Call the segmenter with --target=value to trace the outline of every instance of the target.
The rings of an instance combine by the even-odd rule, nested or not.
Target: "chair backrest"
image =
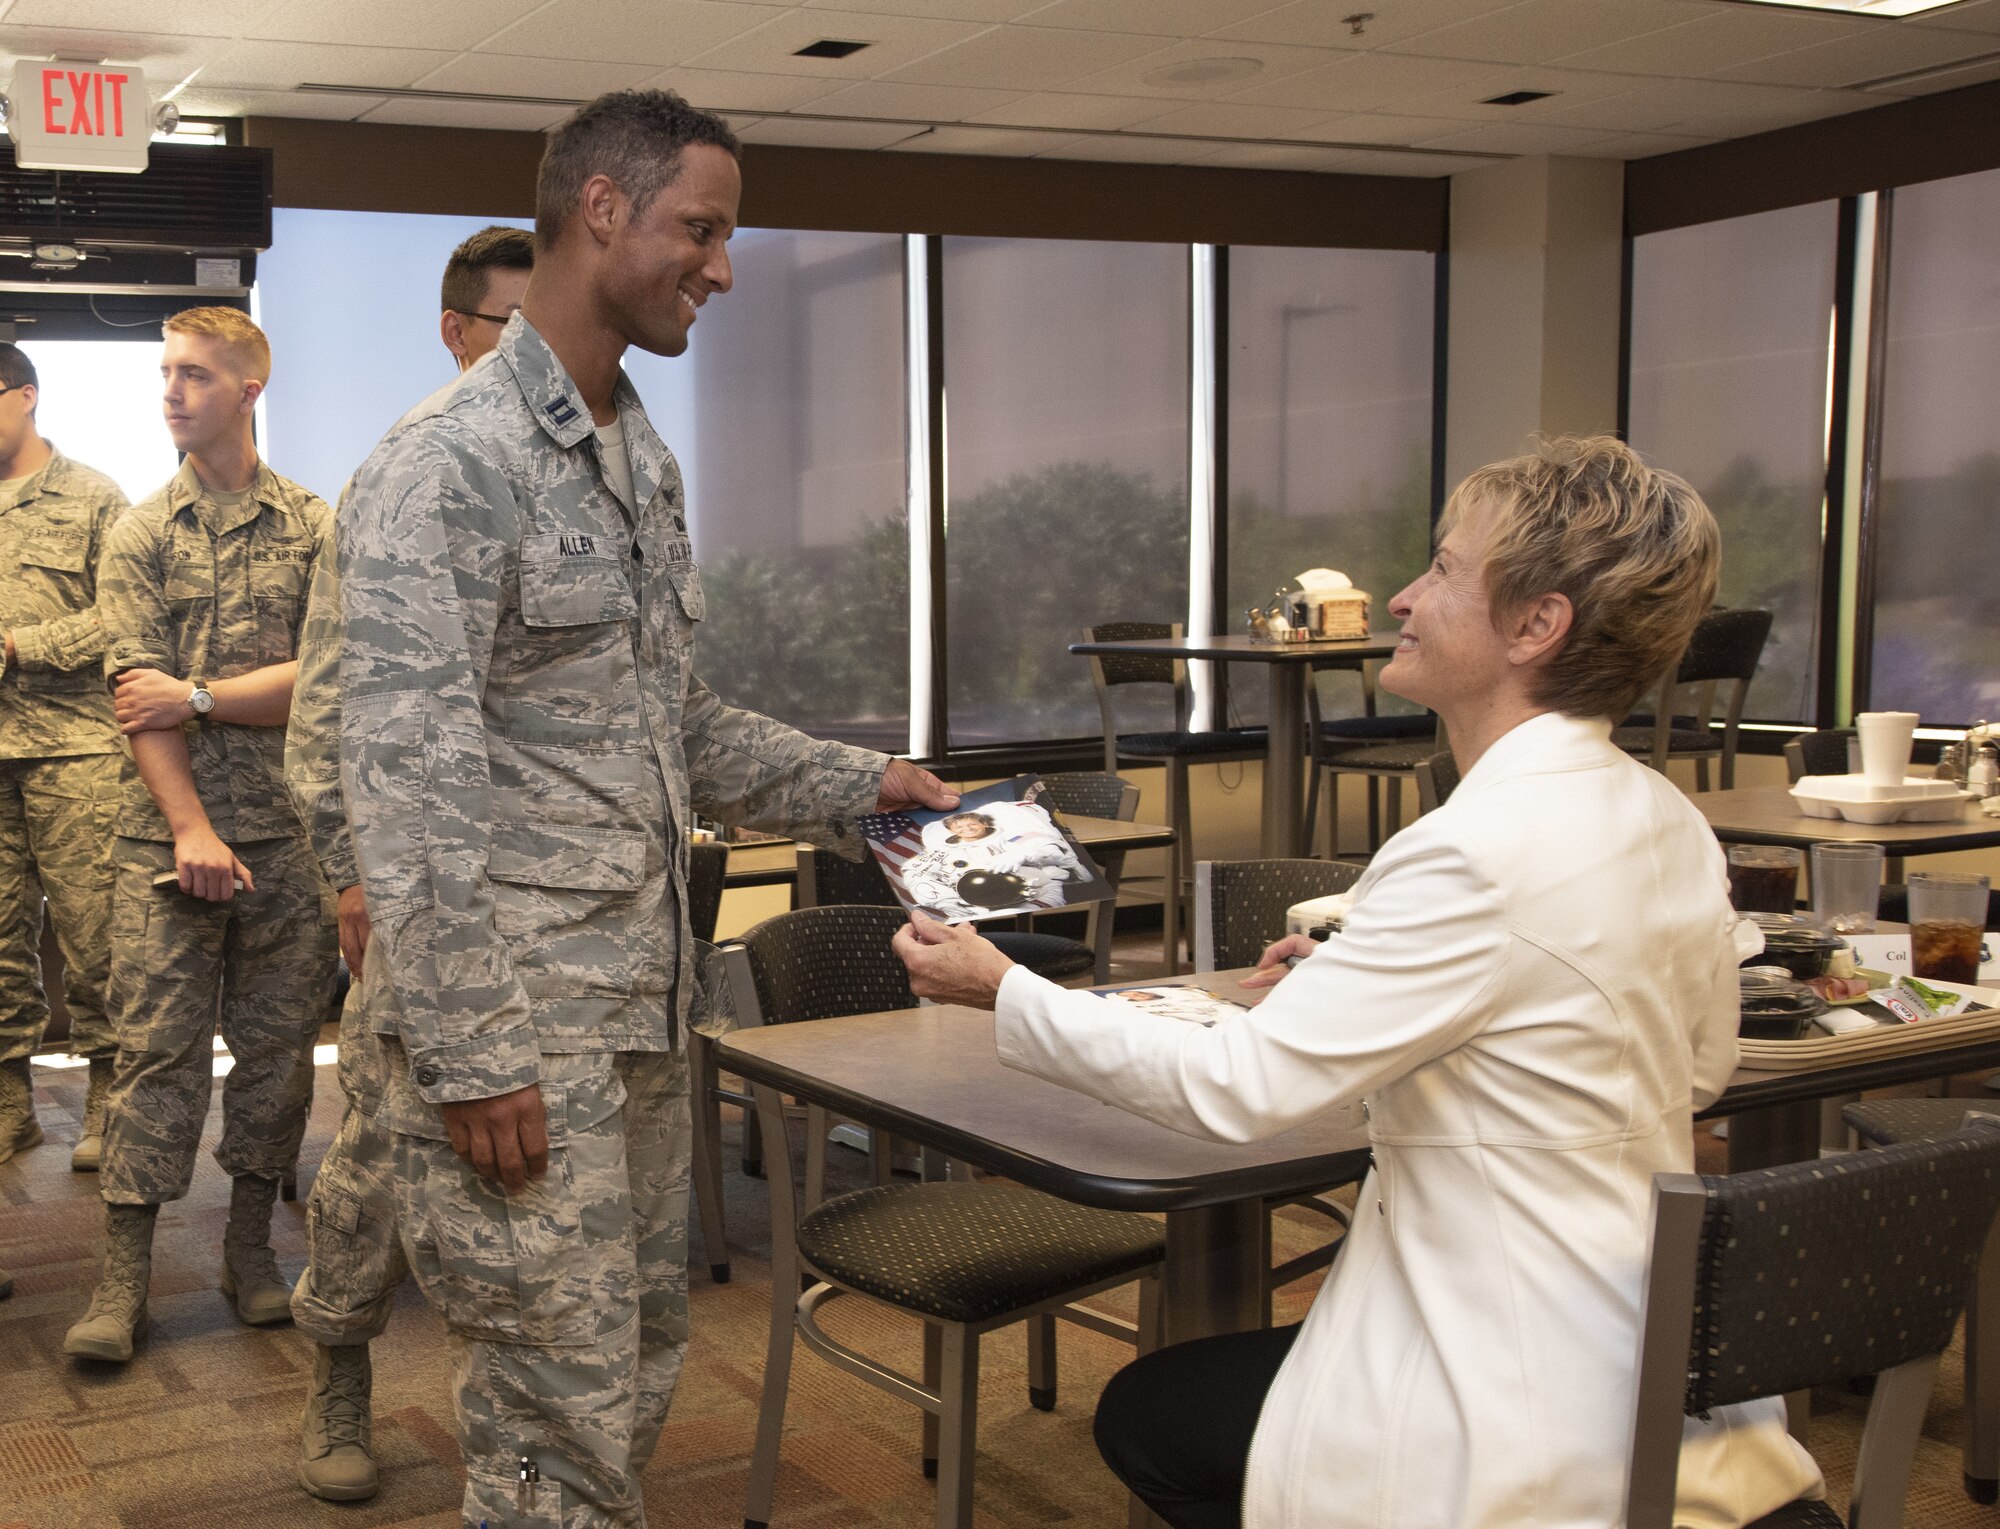
[[[1626,1524],[1632,1529],[1668,1529],[1672,1522],[1683,1416],[1866,1373],[1880,1376],[1856,1475],[1855,1529],[1900,1523],[1901,1499],[1938,1356],[1951,1341],[2000,1208],[2000,1118],[1976,1116],[1951,1135],[1724,1177],[1661,1174],[1655,1181],[1653,1249],[1643,1310]]]
[[[1185,662],[1171,658],[1122,653],[1089,655],[1093,684],[1101,715],[1105,750],[1105,773],[1117,771],[1117,736],[1120,731],[1112,697],[1114,688],[1133,685],[1164,685],[1171,689],[1175,730],[1185,730],[1188,724],[1189,700]],[[1184,634],[1181,623],[1115,622],[1084,628],[1083,637],[1086,642],[1121,642],[1180,637]]]
[[[1418,763],[1415,773],[1421,813],[1433,812],[1448,799],[1459,783],[1460,774],[1455,755],[1447,747],[1429,755]]]
[[[729,967],[731,992],[739,1027],[798,1022],[843,1015],[913,1008],[919,1003],[889,942],[907,920],[899,908],[836,905],[797,909],[771,917],[724,948]]]
[[[1261,859],[1252,861],[1197,861],[1195,876],[1195,971],[1204,972],[1253,965],[1268,945],[1284,935],[1286,911],[1297,902],[1347,891],[1361,878],[1361,867],[1319,859]]]
[[[1113,773],[1100,771],[1054,772],[1042,776],[1046,799],[1058,812],[1128,822],[1136,820],[1139,796],[1138,786]]]
[[[795,903],[799,909],[834,905],[901,906],[872,851],[857,861],[849,861],[832,852],[801,844],[796,857]]]
[[[703,941],[713,941],[726,880],[728,845],[717,841],[691,844],[687,887],[690,923],[695,937]]]
[[[1694,729],[1707,739],[1716,714],[1717,687],[1728,685],[1723,711],[1723,737],[1714,750],[1720,757],[1720,783],[1725,790],[1732,786],[1743,707],[1771,628],[1772,613],[1764,610],[1720,608],[1702,615],[1679,664],[1658,686],[1653,716],[1654,738],[1648,763],[1663,773],[1666,769],[1676,717],[1691,717]],[[1678,692],[1692,686],[1691,704],[1682,706]]]
[[[1786,741],[1784,748],[1789,783],[1796,783],[1807,775],[1833,775],[1859,773],[1858,730],[1850,729],[1827,729],[1800,734]]]

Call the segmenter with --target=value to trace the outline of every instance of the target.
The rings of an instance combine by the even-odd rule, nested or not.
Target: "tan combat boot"
[[[0,1163],[7,1161],[17,1152],[41,1144],[43,1134],[35,1112],[28,1059],[18,1058],[0,1064]]]
[[[378,1472],[372,1456],[371,1363],[367,1344],[332,1347],[317,1344],[314,1379],[302,1419],[302,1454],[298,1474],[302,1486],[313,1496],[330,1501],[362,1501],[377,1494]]]
[[[107,1205],[107,1247],[103,1273],[85,1315],[68,1331],[63,1348],[68,1354],[122,1363],[131,1359],[135,1340],[144,1334],[147,1326],[146,1296],[150,1278],[151,1249],[158,1205]]]
[[[290,1286],[282,1277],[269,1242],[270,1222],[279,1182],[249,1174],[233,1178],[230,1212],[224,1239],[220,1289],[233,1298],[239,1318],[248,1325],[271,1325],[290,1320]]]
[[[106,1109],[114,1061],[110,1056],[90,1059],[88,1082],[81,1133],[70,1160],[71,1170],[77,1172],[97,1172],[101,1164],[106,1116]]]

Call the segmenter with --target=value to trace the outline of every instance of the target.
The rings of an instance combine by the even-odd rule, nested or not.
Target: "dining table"
[[[1300,856],[1305,850],[1302,837],[1307,684],[1313,667],[1335,659],[1359,663],[1392,655],[1400,638],[1397,632],[1372,632],[1361,640],[1269,641],[1238,634],[1210,637],[1179,637],[1072,643],[1067,650],[1077,655],[1106,654],[1148,655],[1172,660],[1264,665],[1267,679],[1267,742],[1263,769],[1260,838],[1262,855],[1274,858]]]
[[[1869,824],[1809,816],[1802,811],[1786,786],[1762,786],[1693,793],[1688,799],[1699,809],[1721,843],[1787,846],[1803,850],[1818,842],[1862,842],[1882,844],[1885,851],[1885,877],[1891,882],[1903,881],[1905,857],[2000,846],[2000,817],[1984,815],[1978,800],[1962,800],[1951,817],[1937,821]]]

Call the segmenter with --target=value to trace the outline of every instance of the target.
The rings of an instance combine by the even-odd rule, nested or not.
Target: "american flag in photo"
[[[921,830],[914,818],[905,812],[871,814],[860,819],[858,825],[862,833],[890,868],[898,868],[922,850]]]

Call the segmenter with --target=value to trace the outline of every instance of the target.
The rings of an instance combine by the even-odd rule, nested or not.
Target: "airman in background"
[[[347,1101],[342,1123],[314,1178],[308,1204],[309,1261],[292,1294],[293,1322],[317,1344],[314,1381],[303,1416],[299,1480],[308,1492],[327,1500],[352,1501],[372,1497],[379,1486],[372,1445],[370,1342],[386,1328],[395,1291],[409,1274],[400,1239],[392,1176],[393,1137],[378,1117],[383,1082],[382,1041],[369,1030],[361,1005],[369,924],[339,785],[340,593],[336,558],[324,557],[313,574],[286,746],[286,780],[329,883],[337,894],[341,949],[352,978],[340,1025],[340,1081]],[[495,225],[470,236],[453,251],[442,279],[440,337],[464,373],[493,350],[505,325],[521,305],[534,259],[532,235],[523,229]],[[439,411],[457,387],[456,379],[401,417],[390,434]]]
[[[84,1123],[70,1163],[78,1171],[97,1170],[116,1040],[104,1012],[111,899],[111,824],[119,779],[120,749],[111,703],[101,681],[103,637],[97,610],[97,560],[113,523],[128,505],[122,491],[105,475],[61,455],[37,430],[39,379],[30,357],[12,343],[0,343],[0,646],[0,1163],[43,1139],[33,1104],[28,1058],[42,1041],[49,1015],[41,977],[40,947],[44,896],[64,964],[64,1002],[70,1018],[69,1050],[90,1062]]]
[[[112,530],[99,571],[105,674],[115,684],[114,712],[132,750],[117,821],[109,1008],[119,1039],[101,1177],[109,1237],[104,1272],[85,1316],[68,1331],[66,1353],[123,1362],[143,1326],[157,1206],[187,1193],[210,1100],[217,1019],[234,1062],[223,1089],[223,1132],[215,1157],[233,1181],[220,1284],[242,1320],[259,1325],[287,1319],[290,1292],[269,1245],[269,1223],[281,1176],[295,1163],[311,1098],[312,1046],[336,970],[334,902],[284,783],[284,739],[308,586],[319,559],[330,554],[331,512],[321,500],[272,472],[256,454],[252,413],[270,373],[265,335],[234,308],[191,308],[166,320],[162,369],[167,427],[186,460],[167,486],[129,511]]]

